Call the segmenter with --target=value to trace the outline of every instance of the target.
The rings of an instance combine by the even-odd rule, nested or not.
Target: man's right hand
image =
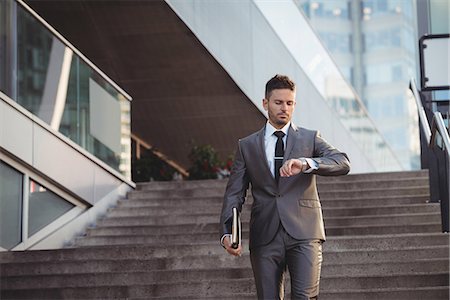
[[[240,245],[235,249],[231,247],[231,243],[230,238],[229,236],[225,236],[223,240],[223,244],[226,250],[230,255],[237,256],[241,256],[242,252],[242,246]]]

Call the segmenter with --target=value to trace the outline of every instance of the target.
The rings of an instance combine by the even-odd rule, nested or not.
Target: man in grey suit
[[[232,218],[232,208],[236,207],[240,212],[246,198],[247,188],[251,185],[253,200],[251,211],[249,248],[252,267],[259,299],[284,299],[284,274],[287,267],[291,278],[291,299],[318,299],[319,285],[322,260],[322,242],[326,240],[321,207],[316,186],[316,175],[344,175],[349,172],[350,164],[347,155],[339,151],[321,138],[318,132],[297,127],[291,121],[295,105],[296,86],[287,76],[277,75],[267,81],[263,105],[268,114],[268,122],[262,129],[245,138],[239,140],[234,162],[226,190],[220,220],[221,244],[230,255],[240,256],[242,252],[242,245],[235,249],[231,247],[230,237]]]

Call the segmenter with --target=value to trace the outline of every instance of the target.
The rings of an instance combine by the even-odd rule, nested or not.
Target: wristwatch
[[[302,158],[300,158],[300,160],[302,163],[302,171],[305,171],[307,169],[308,165],[306,159]]]

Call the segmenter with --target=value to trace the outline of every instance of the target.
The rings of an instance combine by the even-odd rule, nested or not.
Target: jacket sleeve
[[[314,143],[314,153],[312,159],[318,163],[318,169],[311,172],[314,174],[325,176],[330,176],[343,175],[347,174],[350,170],[350,163],[347,154],[340,151],[331,145],[327,142],[321,137],[319,132],[316,132]]]
[[[246,173],[246,164],[242,153],[241,146],[241,141],[239,141],[237,150],[235,155],[235,159],[231,169],[230,177],[228,182],[224,196],[222,209],[220,217],[220,238],[225,234],[231,233],[232,213],[232,208],[236,207],[240,213],[246,198],[247,190],[249,185],[249,181],[248,176]]]

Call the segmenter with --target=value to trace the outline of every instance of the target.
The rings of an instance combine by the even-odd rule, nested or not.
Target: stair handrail
[[[445,166],[442,165],[437,167],[433,167],[433,172],[437,172],[434,179],[430,178],[430,187],[439,190],[431,194],[431,198],[440,202],[441,210],[441,214],[442,232],[450,232],[449,224],[450,184],[450,138],[448,129],[445,124],[442,114],[438,111],[434,112],[430,128],[423,104],[419,95],[414,79],[411,79],[410,84],[410,88],[416,101],[419,117],[419,119],[428,148],[439,147],[442,154],[438,157],[436,153],[432,154],[435,160],[442,162],[442,157],[446,158]],[[440,146],[436,137],[440,136],[442,140],[442,144]],[[443,167],[444,172],[442,174],[439,170],[440,167]],[[433,196],[433,194],[438,196]]]
[[[426,115],[424,107],[420,99],[415,81],[415,79],[410,79],[410,90],[412,91],[417,107],[421,126],[429,147],[432,147],[436,142],[436,137],[438,132],[442,138],[444,145],[445,151],[450,159],[450,137],[441,113],[439,112],[434,112],[432,123],[432,127],[430,128],[427,116]]]
[[[430,145],[431,139],[431,135],[432,135],[428,120],[425,111],[424,107],[420,99],[418,92],[417,86],[413,77],[410,81],[410,90],[412,91],[417,107],[419,116],[419,120],[425,137],[427,140],[427,144]]]
[[[435,145],[441,148],[440,151],[447,157],[446,162],[444,168],[444,173],[443,178],[439,178],[440,202],[441,210],[442,232],[450,232],[449,219],[450,212],[449,208],[450,200],[450,139],[448,129],[447,129],[442,116],[440,112],[435,112],[432,121],[432,127],[431,129],[432,133],[430,142],[429,147],[433,147]],[[443,145],[438,145],[436,138],[439,134],[442,140]],[[445,158],[443,161],[445,162]]]
[[[436,144],[436,141],[437,133],[439,133],[442,139],[448,158],[450,159],[450,140],[449,133],[446,127],[441,113],[439,112],[435,112],[432,120],[431,135],[430,143],[429,144],[430,146]]]

